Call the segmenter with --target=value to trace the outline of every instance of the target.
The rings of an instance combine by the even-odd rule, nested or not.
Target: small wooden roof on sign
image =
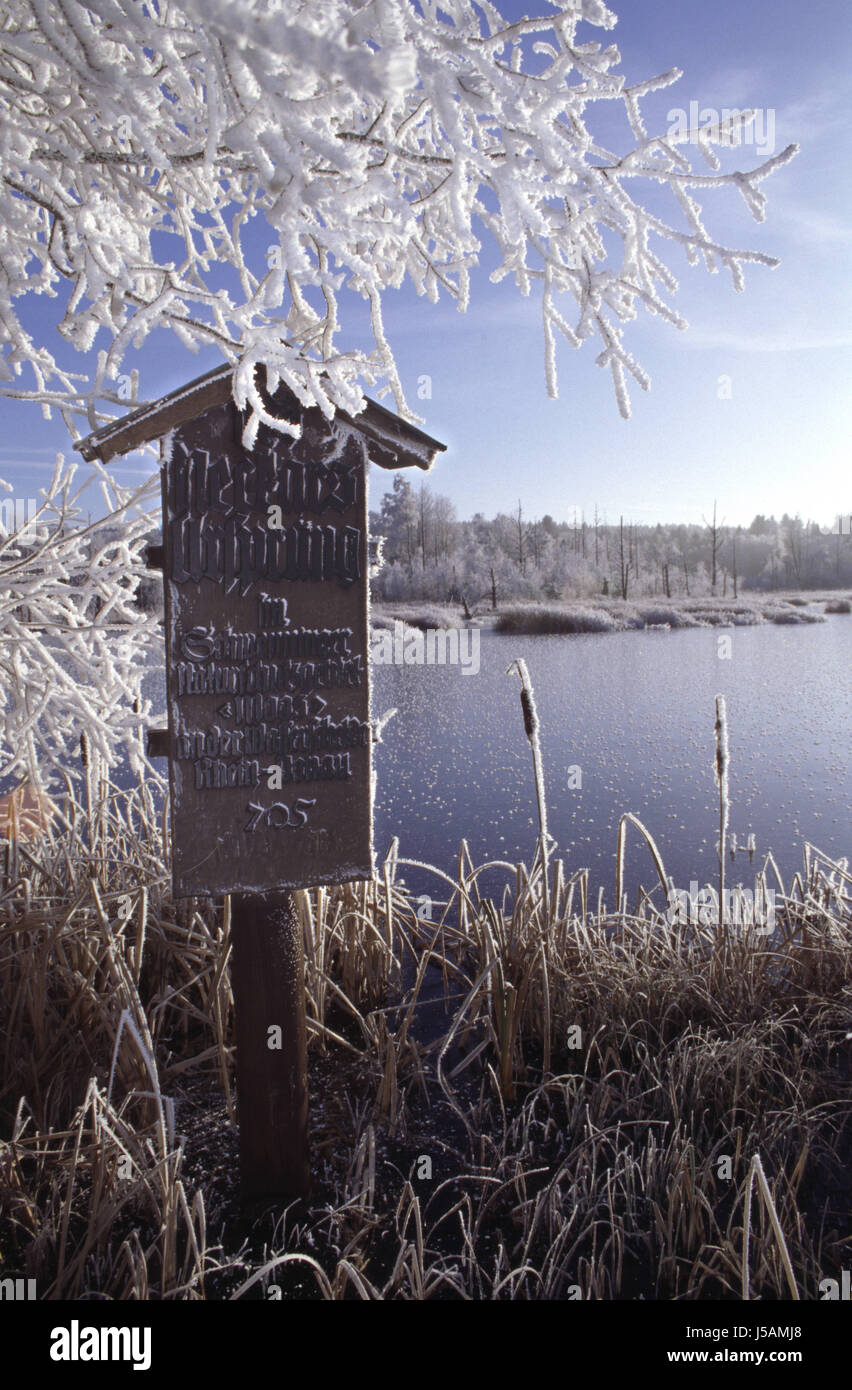
[[[77,442],[76,447],[86,461],[98,458],[106,465],[114,456],[125,454],[163,436],[187,421],[201,416],[207,411],[232,399],[232,368],[224,366],[196,379],[152,404],[144,406],[115,421],[111,421]],[[355,417],[339,410],[335,417],[351,424],[369,439],[371,461],[387,470],[415,466],[428,471],[436,455],[447,447],[368,397],[365,409]]]

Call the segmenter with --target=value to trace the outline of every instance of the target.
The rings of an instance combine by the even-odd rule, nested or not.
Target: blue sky
[[[759,108],[774,125],[774,153],[795,140],[802,153],[762,185],[768,196],[767,219],[758,225],[735,193],[725,189],[702,198],[708,228],[721,242],[781,257],[779,268],[746,267],[746,292],[737,295],[727,275],[689,267],[680,249],[661,242],[663,256],[681,282],[674,304],[691,324],[686,333],[644,316],[627,327],[626,343],[653,378],[650,394],[631,388],[633,418],[625,423],[618,414],[609,373],[595,366],[595,343],[558,349],[559,400],[546,397],[540,311],[534,293],[525,301],[509,280],[491,286],[488,260],[474,279],[470,310],[461,316],[449,300],[435,306],[408,290],[386,296],[385,324],[411,405],[425,417],[425,428],[449,446],[428,477],[433,487],[452,498],[461,517],[523,507],[527,516],[605,513],[610,520],[701,522],[715,501],[727,522],[747,524],[756,513],[800,513],[828,524],[837,513],[852,511],[849,457],[851,319],[848,99],[852,14],[848,0],[818,0],[805,11],[795,0],[715,0],[712,6],[679,0],[612,0],[620,23],[610,32],[584,26],[584,37],[618,44],[628,81],[680,67],[683,78],[642,105],[649,131],[666,129],[673,108]],[[46,482],[57,450],[72,453],[62,420],[44,421],[36,407],[0,399],[0,473],[20,496],[31,496]],[[150,400],[219,363],[216,354],[192,355],[160,334],[138,356],[142,396]],[[140,481],[152,463],[130,458],[111,465],[120,481]],[[547,9],[542,0],[501,0],[507,18]],[[391,480],[374,469],[372,504]],[[746,144],[733,154],[750,166],[761,158]],[[431,399],[418,399],[418,381],[431,378]]]

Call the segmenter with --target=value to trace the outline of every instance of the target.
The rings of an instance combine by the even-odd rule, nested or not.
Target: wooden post
[[[300,923],[292,894],[280,892],[265,894],[236,894],[231,897],[232,983],[235,1007],[237,1043],[237,1081],[241,1187],[243,1202],[254,1205],[287,1197],[306,1198],[311,1190],[307,1123],[308,1109],[306,1025],[303,948]]]

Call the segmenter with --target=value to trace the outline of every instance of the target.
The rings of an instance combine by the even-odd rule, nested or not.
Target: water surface
[[[549,827],[568,872],[588,866],[595,894],[601,884],[613,901],[617,825],[624,810],[637,814],[655,838],[678,887],[715,882],[719,795],[714,781],[714,696],[726,696],[730,747],[731,828],[742,847],[753,832],[758,850],[752,862],[743,850],[730,862],[730,881],[753,885],[754,873],[771,850],[785,879],[801,867],[805,839],[834,857],[852,852],[852,618],[837,614],[821,624],[655,632],[542,636],[506,636],[482,632],[480,674],[464,676],[458,667],[376,665],[373,669],[373,713],[398,708],[377,749],[376,846],[380,855],[398,834],[401,855],[428,861],[451,873],[461,839],[467,838],[475,864],[490,858],[532,861],[538,827],[530,748],[523,729],[517,676],[505,671],[519,655],[528,664],[540,719]],[[628,830],[628,884],[632,898],[640,880],[650,887],[657,881],[646,847]],[[718,657],[720,635],[731,639],[731,659]],[[410,885],[426,893],[426,878],[407,872]]]

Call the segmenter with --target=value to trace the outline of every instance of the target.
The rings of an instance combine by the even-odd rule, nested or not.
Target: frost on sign
[[[176,896],[270,889],[367,878],[373,874],[367,596],[366,438],[348,425],[328,426],[318,410],[305,412],[299,441],[263,430],[251,453],[241,446],[242,417],[230,401],[175,429],[168,442],[163,477],[163,514],[167,667],[174,890]]]

